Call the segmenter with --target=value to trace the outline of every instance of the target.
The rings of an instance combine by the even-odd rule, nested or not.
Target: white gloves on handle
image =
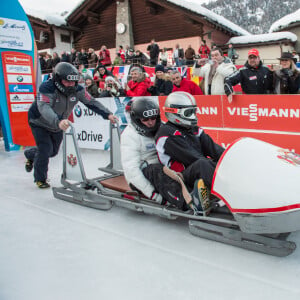
[[[161,195],[155,192],[153,192],[151,198],[151,199],[155,201],[156,203],[161,204],[163,199]]]

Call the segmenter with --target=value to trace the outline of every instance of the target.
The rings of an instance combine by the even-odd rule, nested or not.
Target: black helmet
[[[53,76],[54,83],[57,89],[66,96],[68,96],[75,93],[80,77],[78,70],[71,64],[66,62],[61,62],[56,65],[54,69]],[[67,87],[62,84],[62,80],[73,81],[75,82],[75,86],[73,86]]]
[[[149,137],[154,137],[154,136],[160,125],[161,121],[160,116],[160,112],[158,104],[153,101],[152,99],[146,98],[133,98],[132,101],[130,108],[130,117],[133,125],[139,134]],[[151,117],[156,117],[156,123],[154,127],[150,128],[149,128],[142,123],[141,119],[153,118]]]

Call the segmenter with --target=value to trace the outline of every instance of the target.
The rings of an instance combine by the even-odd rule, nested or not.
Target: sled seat
[[[123,174],[119,176],[107,179],[100,181],[101,184],[106,188],[107,188],[120,192],[125,193],[129,191],[131,191],[131,189],[128,184]]]
[[[118,176],[100,181],[101,184],[106,188],[123,193],[125,193],[129,194],[130,192],[135,194],[139,193],[138,194],[144,198],[148,198],[145,195],[139,192],[132,190],[128,184],[124,176],[125,175],[122,175]]]

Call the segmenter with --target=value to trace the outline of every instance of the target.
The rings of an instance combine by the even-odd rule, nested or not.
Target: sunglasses
[[[157,119],[157,116],[151,116],[153,117],[146,118],[142,118],[141,120],[142,122],[146,122],[150,120],[154,121],[155,120]]]

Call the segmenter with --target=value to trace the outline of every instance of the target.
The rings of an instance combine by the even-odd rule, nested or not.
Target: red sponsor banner
[[[28,146],[36,145],[35,144],[28,122],[28,110],[35,97],[36,91],[33,73],[34,73],[33,68],[32,56],[18,52],[10,52],[2,52],[2,62],[7,104],[10,122],[13,143],[17,145]]]
[[[235,95],[232,104],[229,104],[226,96],[223,96],[224,109],[223,110],[223,121],[224,119],[223,127],[228,128],[239,128],[271,130],[293,132],[300,132],[300,96],[298,95]]]
[[[200,113],[198,116],[198,125],[204,128],[207,133],[218,143],[226,147],[236,139],[242,137],[251,137],[259,139],[284,148],[292,149],[300,153],[300,95],[235,95],[231,104],[228,103],[226,96],[195,96]],[[166,121],[163,111],[163,105],[166,97],[159,97],[160,106],[162,113],[162,120]]]

